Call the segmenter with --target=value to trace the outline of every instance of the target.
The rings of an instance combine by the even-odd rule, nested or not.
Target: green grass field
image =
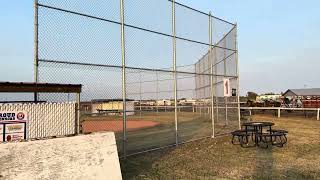
[[[121,162],[122,171],[124,179],[319,179],[320,175],[320,121],[313,120],[302,118],[282,118],[278,119],[273,116],[259,115],[255,115],[252,120],[271,121],[275,123],[275,127],[289,130],[288,138],[288,142],[283,148],[273,147],[268,149],[252,148],[242,148],[236,145],[230,144],[231,136],[223,136],[212,139],[210,138],[181,145],[177,148],[167,148],[165,149],[129,157]]]

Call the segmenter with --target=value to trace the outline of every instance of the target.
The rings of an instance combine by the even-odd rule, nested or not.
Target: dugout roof
[[[80,84],[64,84],[46,83],[42,83],[24,82],[0,82],[0,92],[8,92],[25,93],[29,93],[27,92],[34,93],[81,93],[81,89],[82,85]]]

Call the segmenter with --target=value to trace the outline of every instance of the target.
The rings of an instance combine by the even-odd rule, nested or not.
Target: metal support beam
[[[211,12],[209,12],[209,45],[210,43],[209,50],[209,55],[210,69],[211,76],[210,77],[210,81],[211,99],[211,112],[212,130],[212,138],[216,137],[215,136],[215,130],[214,113],[214,99],[213,78],[213,64],[212,47],[213,42],[211,41],[213,40],[212,33],[212,19]]]
[[[124,0],[120,0],[120,10],[121,28],[121,44],[122,62],[122,89],[123,107],[123,149],[124,157],[125,159],[127,154],[126,149],[127,142],[126,125],[127,125],[126,122],[126,75],[125,50],[125,37],[124,26],[125,28],[124,21]]]
[[[34,0],[34,82],[38,83],[38,58],[39,60],[38,51],[38,0]],[[34,101],[37,102],[38,100],[38,93],[35,92],[34,95]]]
[[[176,22],[175,5],[175,0],[173,0],[172,3],[172,28],[173,52],[173,67],[174,85],[174,105],[175,111],[174,109],[175,115],[175,132],[176,138],[175,136],[176,145],[177,147],[179,143],[178,138],[178,120],[177,103],[177,78],[176,61]]]
[[[225,124],[228,125],[228,109],[227,105],[228,101],[228,97],[224,97],[225,103]],[[226,78],[227,74],[227,67],[226,60],[227,62],[226,55],[226,50],[224,50],[224,62],[223,60],[224,64],[224,75]],[[226,37],[224,40],[224,46],[226,46]],[[230,84],[229,85],[230,87]]]
[[[218,123],[219,120],[219,113],[218,102],[218,98],[217,93],[215,95],[216,107],[216,119]],[[215,75],[217,72],[217,68],[218,70],[217,65],[217,57],[216,53],[217,55],[216,47],[214,47],[214,58],[215,66],[214,64],[215,68]],[[218,76],[215,76],[215,81],[214,86],[215,91],[216,93],[217,91],[217,87],[218,83],[217,84],[218,80]]]
[[[240,86],[239,69],[238,52],[238,50],[235,55],[236,64],[237,82],[237,93],[236,91],[237,99],[238,115],[239,131],[241,128],[241,122],[240,101]],[[238,49],[238,42],[237,37],[238,39],[237,22],[235,25],[235,47],[237,51]]]
[[[142,111],[142,104],[141,106],[142,100],[142,86],[141,77],[142,79],[141,73],[141,69],[139,72],[139,105],[140,109],[139,107],[140,112],[139,110],[140,119],[141,121],[142,113],[141,115]]]
[[[157,114],[157,118],[159,118],[159,110],[158,106],[159,96],[159,76],[157,71],[156,73],[156,106]]]

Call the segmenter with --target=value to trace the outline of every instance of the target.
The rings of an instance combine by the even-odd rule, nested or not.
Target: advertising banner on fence
[[[13,121],[27,121],[28,117],[27,119],[27,113],[24,111],[0,111],[0,122]]]
[[[16,141],[24,139],[25,135],[25,123],[12,123],[14,124],[9,123],[11,124],[6,124],[5,127],[5,139],[6,137],[5,141]]]
[[[231,90],[230,86],[230,82],[229,78],[225,78],[223,79],[224,87],[224,97],[230,97],[231,95],[230,88]]]
[[[26,138],[26,124],[28,119],[27,112],[23,111],[0,111],[0,142],[7,141],[18,141]]]

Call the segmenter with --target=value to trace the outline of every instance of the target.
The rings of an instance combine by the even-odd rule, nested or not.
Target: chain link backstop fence
[[[138,1],[120,0],[74,1],[70,0],[58,1],[40,0],[35,2],[35,80],[39,82],[65,83],[82,84],[81,103],[81,117],[82,133],[88,133],[98,131],[115,131],[119,152],[124,156],[150,150],[179,144],[203,138],[224,134],[239,128],[240,121],[239,96],[239,74],[237,54],[237,25],[184,5],[173,1],[143,0]],[[234,93],[232,97],[224,97],[224,78],[229,78],[231,88]],[[40,94],[38,99],[48,101],[59,101],[65,98],[71,99],[76,97],[48,96]]]

